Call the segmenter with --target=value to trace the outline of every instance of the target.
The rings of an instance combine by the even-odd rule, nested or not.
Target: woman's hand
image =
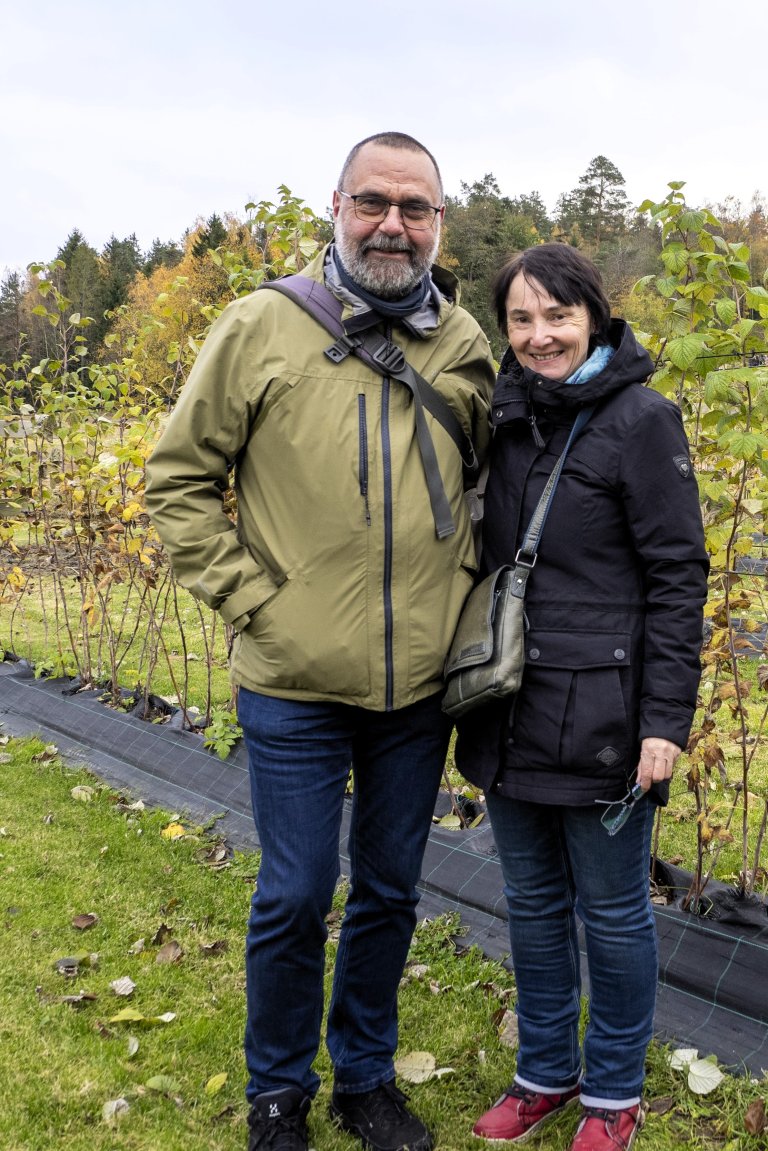
[[[644,791],[648,790],[652,784],[671,778],[675,762],[681,753],[681,748],[671,742],[661,738],[649,737],[642,740],[640,757],[637,772],[637,780],[641,785]]]

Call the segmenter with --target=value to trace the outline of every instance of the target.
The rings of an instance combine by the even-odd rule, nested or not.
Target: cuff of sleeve
[[[228,597],[220,609],[222,619],[238,631],[242,631],[248,624],[258,609],[278,588],[270,581],[260,581],[256,586],[252,584],[239,590]]]

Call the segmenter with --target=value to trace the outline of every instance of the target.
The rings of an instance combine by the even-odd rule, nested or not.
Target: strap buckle
[[[385,369],[389,373],[393,374],[402,371],[406,365],[405,357],[403,352],[397,345],[390,341],[384,340],[381,345],[370,353],[373,359]]]
[[[531,571],[534,567],[537,559],[537,553],[524,552],[522,548],[517,551],[514,563]]]
[[[334,344],[324,350],[324,354],[334,363],[340,363],[358,347],[361,341],[358,338],[345,335],[341,335]]]

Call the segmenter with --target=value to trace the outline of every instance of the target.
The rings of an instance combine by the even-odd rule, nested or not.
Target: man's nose
[[[396,204],[390,204],[387,214],[379,225],[379,229],[389,235],[399,235],[405,231],[400,210]]]

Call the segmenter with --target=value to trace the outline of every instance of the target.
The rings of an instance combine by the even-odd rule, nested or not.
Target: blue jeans
[[[240,688],[238,712],[249,756],[253,809],[262,855],[246,938],[247,1015],[245,1049],[249,1078],[247,1097],[292,1086],[314,1097],[320,1080],[311,1067],[319,1046],[323,1006],[325,923],[339,873],[339,842],[344,796],[351,767],[354,783],[349,841],[351,879],[337,953],[326,1040],[334,1068],[335,1086],[343,1092],[369,1091],[394,1077],[393,1059],[397,1044],[397,991],[416,921],[417,883],[447,749],[450,725],[440,710],[439,695],[395,711],[382,713],[327,702],[299,702],[265,696]]]
[[[513,960],[518,996],[519,1047],[516,1077],[526,1086],[548,1090],[576,1086],[582,1074],[579,1031],[581,981],[575,915],[583,922],[590,982],[589,1020],[584,1040],[582,1098],[587,1105],[627,1104],[641,1096],[646,1050],[652,1036],[658,966],[656,931],[649,898],[649,859],[655,807],[645,796],[636,803],[625,826],[612,838],[600,823],[604,806],[560,807],[512,800],[490,793],[486,797],[505,882]]]

